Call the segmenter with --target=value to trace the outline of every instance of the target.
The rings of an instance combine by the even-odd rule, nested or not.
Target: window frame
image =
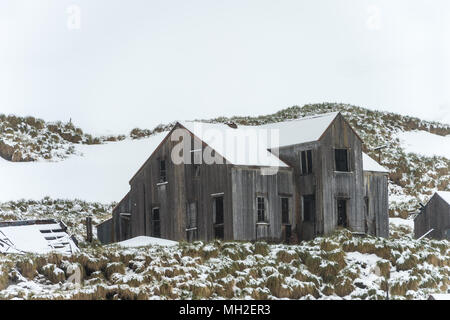
[[[160,183],[167,182],[167,171],[166,160],[161,158],[159,160],[159,181]],[[162,165],[163,164],[165,165]]]
[[[256,198],[256,213],[257,223],[268,223],[267,210],[267,200],[265,196],[261,195],[257,195]],[[260,204],[262,204],[262,208],[260,208]],[[259,219],[261,218],[261,213],[263,219]],[[262,202],[259,201],[262,199]]]
[[[351,172],[350,163],[350,155],[349,148],[334,148],[334,167],[336,172]],[[342,163],[342,159],[338,159],[338,152],[340,151],[345,151],[345,159],[346,169],[342,171],[340,165],[338,169],[338,162],[341,163]]]
[[[290,197],[282,196],[281,197],[281,220],[282,224],[286,225],[287,224],[291,224],[290,221]],[[283,201],[286,200],[287,204],[287,209],[285,213],[284,208]]]
[[[308,175],[313,173],[312,162],[312,149],[308,149],[306,150],[300,151],[300,165],[301,175]]]
[[[152,236],[157,237],[161,237],[161,212],[160,207],[153,207],[152,209],[151,222],[152,232]],[[155,211],[159,212],[158,213],[158,219],[155,219]],[[156,227],[155,229],[156,223],[158,223],[158,232],[156,232]]]

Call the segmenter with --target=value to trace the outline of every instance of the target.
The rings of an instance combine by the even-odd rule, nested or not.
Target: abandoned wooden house
[[[175,240],[210,240],[214,239],[235,240],[300,241],[331,233],[338,227],[344,227],[356,232],[388,237],[388,214],[387,171],[362,152],[363,141],[340,113],[330,113],[254,127],[229,124],[217,124],[193,122],[178,122],[155,150],[150,150],[151,155],[129,182],[131,189],[113,210],[112,218],[97,226],[98,237],[104,244],[143,235]],[[169,138],[176,132],[183,132],[188,152],[183,152],[183,160],[192,159],[179,164],[171,160],[172,153],[179,150],[179,139]],[[257,149],[254,143],[247,143],[242,149],[242,141],[255,134],[256,129],[265,132],[275,132],[276,139],[259,139]],[[224,136],[236,138],[231,142],[223,143]],[[211,156],[215,161],[204,161],[205,154]],[[241,147],[236,147],[236,141],[240,142]]]
[[[450,192],[438,191],[431,198],[425,206],[424,205],[414,219],[414,233],[416,238],[426,235],[426,237],[440,240],[445,239],[450,240]]]
[[[64,223],[51,219],[44,220],[36,220],[8,221],[0,222],[0,253],[11,253],[18,254],[35,253],[42,254],[52,252],[56,252],[64,254],[70,254],[78,251],[77,240],[68,234],[67,229]]]

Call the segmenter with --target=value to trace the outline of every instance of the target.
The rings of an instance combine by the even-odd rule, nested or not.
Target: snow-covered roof
[[[232,128],[226,124],[218,123],[209,123],[186,121],[178,121],[181,125],[207,144],[232,164],[239,165],[273,166],[278,167],[289,167],[272,153],[266,150],[292,145],[315,141],[319,140],[322,135],[334,120],[339,112],[330,113],[317,115],[286,121],[256,126],[237,126],[237,128]],[[249,144],[247,148],[242,149],[241,143],[246,140],[255,135],[265,134],[268,139],[258,139],[258,143]],[[277,135],[272,136],[272,130],[276,130]],[[231,140],[227,137],[233,137]]]
[[[231,164],[253,166],[282,167],[290,167],[268,150],[271,144],[271,134],[269,130],[256,126],[239,126],[236,128],[232,128],[226,124],[218,123],[208,123],[188,121],[179,121],[180,124],[198,138],[208,145]]]
[[[304,117],[297,119],[263,125],[258,128],[273,129],[279,129],[280,140],[279,145],[281,147],[315,141],[319,140],[322,135],[334,120],[339,113],[340,112],[334,112],[330,113],[322,114],[312,116]],[[275,145],[270,147],[276,147]]]
[[[64,225],[53,220],[31,220],[27,221],[22,221],[0,222],[0,253],[16,253],[20,254],[27,253],[35,253],[42,254],[54,251],[61,253],[69,254],[78,251],[78,248],[74,241],[67,233]]]
[[[446,191],[437,191],[436,194],[437,194],[445,201],[449,204],[450,204],[450,192]]]
[[[140,236],[136,237],[119,242],[117,244],[122,247],[137,247],[153,245],[168,246],[174,246],[178,244],[178,242],[170,240],[159,238],[144,236]]]
[[[363,170],[365,171],[378,172],[389,173],[389,170],[385,168],[382,166],[368,155],[367,154],[363,152],[362,154],[363,166]]]

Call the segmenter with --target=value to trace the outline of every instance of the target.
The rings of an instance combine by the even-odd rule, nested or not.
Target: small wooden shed
[[[434,229],[425,237],[436,239],[445,239],[450,240],[450,192],[442,191],[437,191],[420,211],[414,220],[414,229],[415,237],[418,238],[424,235],[432,229]]]

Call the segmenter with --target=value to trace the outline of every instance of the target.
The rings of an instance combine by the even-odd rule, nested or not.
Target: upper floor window
[[[346,149],[335,149],[335,163],[336,171],[348,172],[349,171],[348,160],[348,150]]]
[[[164,182],[167,181],[166,170],[166,164],[165,160],[161,159],[160,162],[160,182]]]
[[[303,175],[307,175],[312,173],[312,150],[301,151],[301,174]]]
[[[257,222],[267,222],[266,211],[265,202],[265,198],[260,196],[258,196],[257,199]]]

